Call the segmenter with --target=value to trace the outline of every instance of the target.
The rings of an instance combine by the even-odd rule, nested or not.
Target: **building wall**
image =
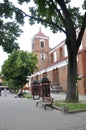
[[[44,50],[45,52],[50,50],[49,45],[49,39],[44,38],[46,39],[42,38],[38,38],[34,37],[33,41],[35,44],[33,49],[32,47],[32,52],[39,51],[40,49],[40,51]],[[45,47],[43,48],[40,47],[40,41],[43,40],[44,40],[45,44]]]
[[[65,57],[65,44],[61,45],[61,46],[57,48],[58,47],[54,48],[53,52],[52,49],[49,53],[49,57],[50,63],[51,63],[61,60]]]
[[[63,91],[66,91],[67,87],[67,66],[62,66],[64,67],[59,68],[59,79],[60,85],[63,89]]]
[[[50,71],[47,73],[47,76],[52,83],[53,81],[53,75],[52,77],[53,73],[54,72]]]
[[[79,91],[81,94],[85,94],[86,96],[86,29],[83,37],[82,44],[83,48],[81,54],[80,52],[81,59],[79,59],[79,63],[82,62],[82,66],[81,68],[79,64],[79,69],[80,73],[85,77],[83,77],[81,83],[79,80],[79,85],[80,83],[79,87],[80,85],[79,90]],[[80,60],[81,60],[81,61],[80,62]]]
[[[82,43],[83,48],[86,47],[86,29],[85,32],[83,36]]]
[[[78,70],[79,76],[80,74],[82,78],[79,82],[78,80],[78,89],[81,95],[82,94],[86,94],[86,77],[83,76],[86,76],[86,52],[81,52],[78,56]]]

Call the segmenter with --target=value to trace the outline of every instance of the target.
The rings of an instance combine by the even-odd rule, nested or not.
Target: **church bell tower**
[[[51,48],[49,46],[49,37],[44,34],[41,32],[41,28],[40,28],[38,33],[33,36],[32,41],[32,52],[37,55],[38,62],[37,67],[38,65],[38,70],[40,70],[41,69],[49,63],[49,57],[48,53],[50,49],[51,51]]]

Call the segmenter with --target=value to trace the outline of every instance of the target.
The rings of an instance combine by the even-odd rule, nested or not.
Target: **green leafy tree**
[[[2,46],[3,50],[8,53],[10,53],[15,49],[19,49],[19,46],[17,42],[16,43],[17,37],[19,37],[21,32],[22,32],[20,28],[19,30],[19,25],[15,25],[17,24],[14,22],[8,22],[4,23],[3,20],[0,19],[0,46]]]
[[[11,8],[9,9],[7,5],[8,1],[6,0],[4,0],[4,6],[3,3],[0,3],[0,46],[2,46],[3,50],[8,53],[11,53],[15,47],[15,49],[19,49],[19,46],[17,42],[16,41],[17,39],[23,31],[21,30],[19,25],[12,16],[14,14],[12,13],[13,9]],[[8,19],[9,18],[11,19]]]
[[[11,83],[12,87],[19,88],[23,87],[27,82],[27,80],[26,76],[30,75],[37,69],[36,65],[37,63],[37,59],[36,55],[32,54],[34,53],[29,53],[25,51],[18,50],[14,50],[11,55],[9,55],[8,59],[5,61],[2,67],[2,71],[3,79],[7,81],[8,81],[9,86]]]
[[[85,30],[86,24],[86,12],[84,16],[80,14],[79,8],[73,7],[71,7],[71,3],[69,3],[73,0],[33,0],[35,6],[34,7],[30,7],[29,9],[31,13],[31,15],[12,5],[8,0],[4,0],[4,3],[2,4],[0,9],[3,8],[4,13],[5,18],[6,17],[10,16],[11,18],[14,11],[15,12],[15,16],[17,21],[18,22],[22,24],[24,23],[24,19],[25,17],[29,17],[29,22],[30,24],[34,24],[36,20],[39,23],[43,24],[46,27],[50,27],[51,30],[55,33],[56,33],[59,31],[63,32],[66,36],[66,41],[65,43],[67,47],[68,53],[68,67],[67,84],[67,90],[66,101],[69,102],[77,102],[78,100],[76,93],[76,84],[77,80],[76,76],[77,72],[77,60],[76,62],[77,57],[77,53],[80,46],[83,35]],[[30,0],[18,0],[18,2],[21,6],[24,2],[30,2]],[[78,37],[76,35],[76,29],[79,28],[80,30]],[[84,0],[83,8],[86,9],[86,0]],[[8,11],[4,10],[4,9],[9,8],[9,10]],[[3,12],[0,13],[3,14]],[[29,3],[28,6],[29,8]]]

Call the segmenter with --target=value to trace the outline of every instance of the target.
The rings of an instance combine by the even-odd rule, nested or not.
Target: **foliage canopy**
[[[2,73],[4,80],[8,81],[12,86],[13,84],[13,87],[19,87],[17,88],[21,87],[20,88],[27,83],[27,76],[32,74],[37,68],[36,66],[37,60],[36,54],[35,56],[33,53],[29,53],[25,51],[18,50],[14,50],[11,55],[9,55],[8,59],[5,61],[2,67]]]

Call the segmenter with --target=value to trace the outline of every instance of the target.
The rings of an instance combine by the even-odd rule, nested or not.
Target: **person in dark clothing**
[[[18,97],[22,97],[23,95],[21,88],[20,90],[19,88]]]

